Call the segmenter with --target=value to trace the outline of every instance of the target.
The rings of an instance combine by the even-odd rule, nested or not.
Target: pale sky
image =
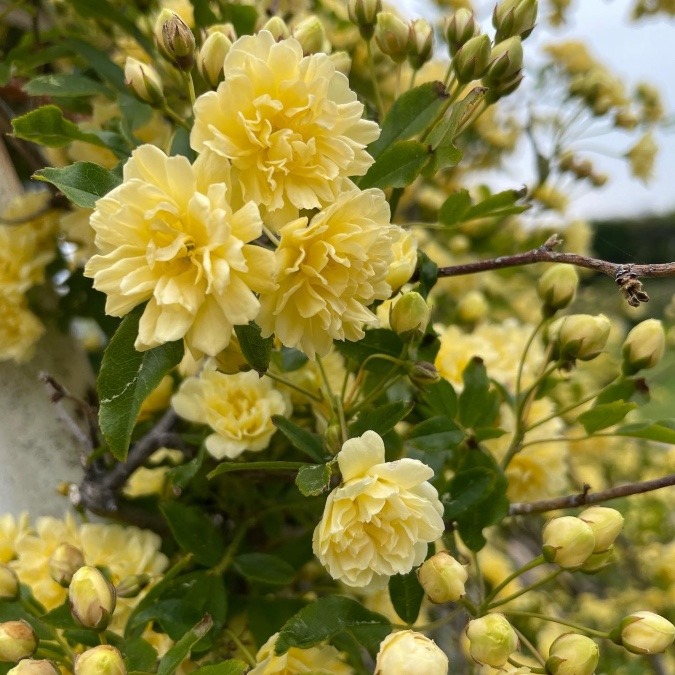
[[[569,13],[569,24],[559,29],[551,29],[542,22],[525,43],[525,58],[535,61],[540,45],[567,37],[584,40],[594,55],[617,75],[624,78],[628,92],[641,80],[657,85],[661,92],[669,119],[675,120],[675,22],[664,18],[652,18],[635,23],[630,21],[631,0],[573,0]],[[596,168],[610,176],[610,181],[601,189],[575,189],[573,202],[568,212],[572,217],[595,218],[669,212],[675,210],[675,123],[669,130],[658,130],[655,137],[660,148],[653,179],[646,186],[631,177],[624,162],[592,152],[586,153]],[[588,142],[588,148],[597,148],[618,156],[629,149],[632,137],[616,132]],[[533,174],[526,153],[519,153],[519,158],[509,167],[508,174],[500,176],[497,187],[509,186],[509,180],[521,184]],[[431,16],[435,8],[423,0],[401,0],[410,16]],[[477,13],[487,29],[495,2],[491,0],[473,0]],[[546,0],[540,0],[546,12]]]

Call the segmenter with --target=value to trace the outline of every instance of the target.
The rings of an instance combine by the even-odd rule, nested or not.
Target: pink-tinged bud
[[[74,675],[126,675],[127,672],[122,655],[116,648],[110,645],[100,645],[84,652],[76,658],[74,666]]]
[[[546,661],[546,671],[552,675],[593,675],[599,660],[599,649],[597,644],[591,639],[583,635],[571,633],[560,635],[552,644],[549,651],[549,657]]]
[[[544,304],[544,315],[551,316],[557,311],[566,307],[574,300],[578,284],[578,275],[573,265],[557,264],[548,268],[538,281],[537,288],[538,295]]]
[[[401,63],[407,58],[408,52],[408,43],[409,29],[405,22],[390,12],[383,11],[377,15],[377,19],[375,33],[375,41],[382,52],[387,55],[396,63]]]
[[[469,622],[466,629],[466,634],[469,640],[469,651],[472,658],[479,664],[492,666],[494,668],[500,668],[506,664],[508,659],[518,646],[518,638],[515,631],[503,614],[491,613]]]
[[[0,564],[0,601],[6,600],[8,601],[12,601],[18,598],[20,588],[18,579],[15,572],[11,568],[4,564]]]
[[[543,541],[543,554],[547,562],[554,563],[565,569],[573,570],[582,566],[595,550],[595,537],[590,526],[578,518],[571,516],[563,516],[551,520],[545,526],[542,533]]]
[[[7,672],[7,675],[61,675],[61,672],[55,664],[48,660],[37,660],[26,658],[20,661],[16,666]]]
[[[596,544],[594,549],[594,553],[604,552],[610,549],[622,529],[624,520],[622,514],[616,510],[611,508],[600,506],[593,506],[586,509],[579,514],[579,519],[587,523],[593,531]]]
[[[410,675],[447,675],[449,666],[448,658],[435,642],[420,633],[410,630],[405,630],[389,634],[382,642],[377,656],[374,675],[400,675],[406,673]]]
[[[349,0],[348,5],[348,13],[350,21],[358,27],[361,37],[365,40],[370,40],[373,36],[377,19],[377,15],[382,11],[382,4],[381,0]]]
[[[151,66],[131,57],[127,57],[124,70],[126,84],[134,95],[141,101],[147,103],[156,104],[162,101],[164,97],[163,90],[163,84],[156,70]]]
[[[472,11],[465,8],[460,8],[447,18],[444,24],[444,34],[449,47],[450,55],[454,56],[466,42],[480,33],[480,27],[476,22]]]
[[[591,360],[599,355],[605,347],[611,328],[611,324],[608,318],[601,314],[597,316],[582,314],[576,314],[563,317],[557,336],[559,344],[561,357],[567,359]]]
[[[412,68],[417,70],[423,66],[433,55],[433,41],[434,35],[432,26],[424,19],[415,19],[409,23],[408,52],[408,60]]]
[[[161,53],[179,69],[185,71],[191,70],[194,64],[195,40],[193,33],[184,21],[176,14],[168,10],[163,10],[158,17],[155,27],[155,36]]]
[[[225,58],[232,46],[232,42],[224,33],[214,32],[205,40],[199,52],[197,59],[197,66],[200,73],[209,86],[215,88],[223,79],[223,68]]]
[[[654,319],[649,319],[640,323],[631,330],[624,341],[622,352],[623,356],[623,370],[625,374],[632,375],[641,370],[652,368],[660,362],[665,352],[665,335],[661,321]]]
[[[27,621],[21,620],[15,620],[0,623],[0,661],[11,662],[17,662],[32,655],[36,650],[38,642],[37,637],[31,626]]]
[[[72,615],[77,622],[84,627],[100,631],[105,629],[108,625],[115,607],[115,590],[105,577],[97,568],[90,566],[83,566],[73,576],[68,592]]]
[[[450,602],[455,602],[465,595],[465,585],[468,575],[465,567],[446,551],[441,551],[425,561],[417,571],[418,579],[428,598],[434,603],[440,604]]]
[[[85,565],[85,559],[79,548],[67,543],[61,543],[54,551],[49,561],[49,571],[51,578],[63,587],[68,587],[76,571]]]
[[[628,651],[635,654],[654,654],[663,652],[675,641],[675,626],[664,617],[648,611],[637,611],[622,619],[618,628],[618,639],[614,640]]]

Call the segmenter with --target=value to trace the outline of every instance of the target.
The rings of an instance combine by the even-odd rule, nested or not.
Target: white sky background
[[[646,81],[657,86],[661,92],[668,117],[675,120],[675,22],[664,18],[650,18],[635,22],[630,21],[631,0],[573,0],[568,16],[568,25],[553,30],[542,21],[525,43],[525,59],[535,59],[541,45],[568,37],[584,41],[594,56],[609,67],[614,74],[625,79],[626,89],[630,92],[639,81]],[[625,162],[593,152],[581,153],[591,159],[596,169],[609,175],[610,179],[603,189],[587,189],[581,184],[574,189],[567,216],[587,218],[627,217],[636,215],[666,213],[675,210],[675,125],[668,129],[658,129],[654,137],[659,147],[653,179],[646,185],[632,178]],[[516,187],[532,179],[531,156],[525,148],[495,183],[492,179],[486,181],[496,188]],[[587,142],[586,147],[602,149],[618,157],[629,148],[635,136],[616,132]],[[411,17],[421,16],[430,19],[436,8],[424,0],[399,0],[400,4]],[[495,0],[473,0],[477,14],[486,29],[491,31],[490,19]],[[540,0],[540,12],[547,11],[547,0]]]

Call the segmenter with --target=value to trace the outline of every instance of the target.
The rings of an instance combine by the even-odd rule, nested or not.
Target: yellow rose
[[[394,243],[392,248],[393,254],[393,259],[388,271],[386,280],[393,290],[397,290],[409,280],[415,270],[417,262],[417,241],[414,234],[408,230],[403,230],[399,239]]]
[[[14,298],[4,295],[0,292],[0,345],[0,361],[11,360],[20,363],[30,360],[34,353],[35,344],[44,332],[44,327],[37,317],[28,309],[25,300],[21,296],[16,302]]]
[[[353,190],[341,194],[335,202],[315,215],[308,224],[307,217],[294,220],[280,229],[280,245],[276,252],[277,263],[276,286],[273,292],[261,294],[261,310],[258,322],[265,337],[274,333],[285,346],[298,348],[313,359],[317,353],[322,357],[329,352],[334,340],[358,341],[364,336],[363,325],[378,326],[377,317],[367,308],[373,301],[387,299],[392,291],[386,280],[392,256],[392,247],[400,235],[400,228],[389,224],[390,210],[381,190],[372,189],[364,191]]]
[[[192,166],[184,156],[168,157],[155,146],[143,145],[134,152],[124,168],[123,183],[99,200],[91,220],[100,254],[92,257],[85,266],[85,275],[94,278],[94,287],[107,294],[106,313],[121,317],[141,303],[149,300],[141,318],[135,347],[141,351],[184,337],[186,347],[196,356],[215,355],[229,343],[234,325],[244,325],[256,317],[260,306],[255,294],[271,285],[273,253],[250,243],[262,234],[262,224],[257,207],[251,202],[237,209],[231,203],[228,165],[210,153],[203,153]]]
[[[449,666],[449,659],[433,640],[420,633],[410,630],[405,630],[392,633],[382,641],[376,660],[375,675],[398,675],[404,673],[411,675],[447,675]]]
[[[433,470],[418,460],[406,458],[391,462],[385,462],[385,450],[382,438],[373,431],[367,431],[360,437],[351,439],[346,442],[337,456],[343,483],[329,494],[321,521],[313,532],[313,552],[333,577],[352,587],[376,589],[385,586],[390,576],[406,573],[424,561],[429,543],[439,538],[444,531],[443,510],[436,490],[428,481],[433,475]]]
[[[210,425],[214,432],[206,440],[206,449],[217,459],[234,459],[246,450],[260,451],[266,448],[276,429],[271,419],[274,414],[285,415],[290,412],[290,406],[282,393],[274,388],[273,383],[269,378],[261,378],[253,371],[229,375],[207,368],[199,376],[186,379],[172,399],[172,405],[178,415],[193,422]]]
[[[362,119],[363,107],[349,87],[348,79],[338,71],[327,54],[314,54],[304,57],[300,43],[292,37],[277,43],[271,33],[264,30],[255,35],[242,37],[235,42],[224,60],[224,80],[215,92],[207,92],[198,98],[194,108],[195,122],[191,135],[191,145],[198,153],[208,148],[230,161],[233,167],[233,180],[240,181],[245,200],[251,200],[271,211],[290,205],[298,209],[318,208],[335,199],[346,177],[365,174],[373,160],[364,148],[379,136],[379,129],[376,123]]]

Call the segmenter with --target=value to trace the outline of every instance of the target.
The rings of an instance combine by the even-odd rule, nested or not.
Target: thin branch
[[[523,515],[576,507],[598,503],[621,497],[653,491],[675,485],[675,473],[655,479],[625,484],[601,491],[591,493],[587,485],[582,493],[563,497],[531,502],[510,504],[509,515]]]

